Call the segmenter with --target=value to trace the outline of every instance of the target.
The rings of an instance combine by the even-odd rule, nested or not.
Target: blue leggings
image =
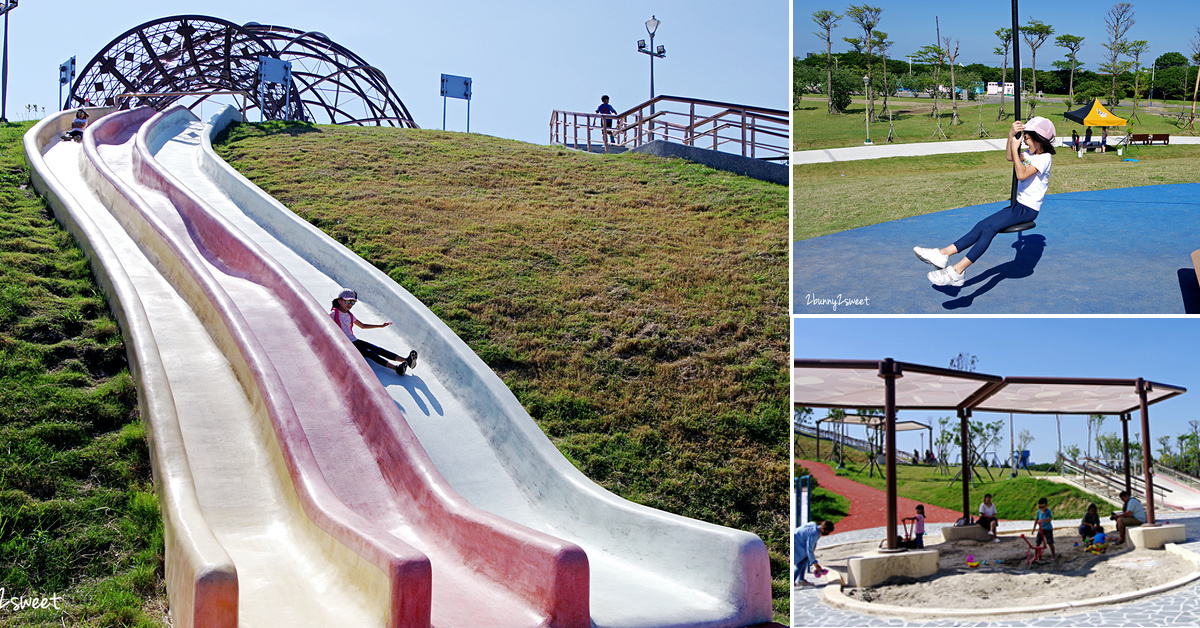
[[[966,234],[953,243],[959,252],[965,251],[967,247],[972,247],[965,257],[973,263],[977,262],[990,246],[992,240],[1001,230],[1020,223],[1034,221],[1038,215],[1038,211],[1017,202],[981,220]]]

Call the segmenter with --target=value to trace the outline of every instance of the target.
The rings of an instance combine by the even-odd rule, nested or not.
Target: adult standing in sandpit
[[[1000,540],[997,536],[997,529],[998,523],[996,506],[992,503],[992,494],[985,494],[983,502],[979,507],[979,516],[977,523],[991,534],[994,541],[999,544]]]

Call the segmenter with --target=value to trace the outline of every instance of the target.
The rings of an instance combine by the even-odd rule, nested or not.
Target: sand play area
[[[926,549],[940,549],[939,573],[920,579],[895,577],[876,587],[844,590],[846,596],[865,602],[906,607],[973,610],[992,609],[1002,610],[1084,600],[1137,591],[1174,581],[1196,571],[1196,565],[1183,556],[1163,550],[1132,549],[1132,545],[1110,546],[1105,554],[1095,555],[1073,545],[1079,538],[1062,530],[1056,534],[1057,559],[1051,560],[1048,548],[1044,553],[1042,562],[1027,566],[1026,560],[1028,545],[1016,535],[1001,535],[1002,543],[967,541],[927,544]],[[869,553],[879,548],[877,541],[844,544],[817,549],[817,557],[822,566],[845,574],[848,558]],[[973,555],[980,566],[972,569],[965,564],[967,555]],[[934,533],[933,540],[942,538]]]

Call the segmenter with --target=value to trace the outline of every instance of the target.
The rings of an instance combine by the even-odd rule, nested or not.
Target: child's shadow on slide
[[[975,298],[988,292],[1005,279],[1017,279],[1031,276],[1044,251],[1046,244],[1044,236],[1035,234],[1018,238],[1011,246],[1016,249],[1016,255],[1013,260],[998,265],[968,279],[962,287],[934,286],[934,289],[954,298],[944,303],[942,307],[949,310],[965,308],[971,306]],[[966,288],[983,283],[970,294],[960,295]]]
[[[409,374],[408,375],[395,377],[395,381],[392,385],[399,385],[407,390],[418,407],[421,413],[429,417],[435,414],[439,416],[443,415],[444,411],[440,402],[433,394],[421,376]],[[405,409],[397,399],[397,404],[403,412]],[[427,407],[425,399],[430,403]]]

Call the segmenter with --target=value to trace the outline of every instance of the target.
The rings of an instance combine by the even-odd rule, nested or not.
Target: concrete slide
[[[609,494],[579,473],[553,446],[495,374],[423,305],[394,282],[247,182],[211,152],[210,139],[237,113],[229,108],[206,124],[179,107],[158,115],[141,110],[110,115],[88,129],[83,150],[55,138],[70,116],[50,118],[34,129],[30,160],[61,215],[99,215],[100,235],[73,229],[81,242],[120,240],[125,248],[106,258],[86,244],[127,333],[138,329],[122,311],[138,311],[146,326],[131,345],[145,406],[156,397],[173,412],[147,412],[167,523],[172,605],[177,616],[233,605],[245,625],[595,626],[748,626],[771,620],[770,577],[766,549],[756,536],[638,506]],[[417,368],[404,378],[363,360],[327,316],[328,303],[342,285],[360,291],[356,314],[368,321],[395,320],[390,328],[362,332],[362,337],[402,354],[414,347],[422,353]],[[104,276],[125,273],[139,278],[123,289],[109,288]],[[152,390],[144,371],[162,369],[166,383]],[[162,298],[142,284],[143,276],[156,278]],[[117,172],[112,184],[88,169]],[[186,324],[197,339],[180,342]]]
[[[182,110],[163,135],[158,156],[172,172],[293,273],[311,294],[312,299],[326,308],[341,286],[356,288],[361,299],[355,313],[367,321],[392,320],[394,326],[362,333],[365,339],[403,354],[414,347],[422,354],[416,371],[403,377],[371,365],[437,466],[454,488],[476,506],[531,527],[577,543],[587,552],[591,569],[591,608],[593,625],[605,627],[698,626],[740,627],[770,621],[770,574],[766,547],[755,535],[669,514],[620,499],[589,480],[561,455],[499,378],[433,313],[394,281],[247,181],[212,152],[209,140],[239,115],[230,107],[204,124]],[[192,151],[193,133],[199,136],[199,150]]]
[[[26,150],[38,188],[85,247],[128,337],[153,455],[167,538],[169,593],[176,626],[588,626],[586,557],[579,547],[474,508],[453,491],[422,450],[397,407],[329,319],[276,262],[162,172],[146,147],[152,109],[108,114],[88,127],[82,146],[57,140],[70,116],[56,116],[43,121],[26,135]]]

